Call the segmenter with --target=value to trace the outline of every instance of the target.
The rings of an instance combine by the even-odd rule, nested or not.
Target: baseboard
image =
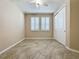
[[[66,49],[75,53],[79,53],[79,51],[71,48],[67,46],[66,46],[60,42],[55,39],[55,40],[66,48]]]
[[[79,51],[68,47],[66,47],[68,50],[76,53],[79,53]]]
[[[0,52],[0,55],[5,52],[7,51],[18,44],[24,40],[24,39],[21,40],[12,45]]]
[[[48,38],[44,37],[46,38],[42,37],[44,38],[37,37],[33,37],[31,38],[24,38],[27,39],[55,39],[53,38]]]

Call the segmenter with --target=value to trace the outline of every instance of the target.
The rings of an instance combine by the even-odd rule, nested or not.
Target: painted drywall
[[[23,39],[24,37],[24,16],[22,12],[17,8],[15,4],[10,2],[11,1],[5,0],[0,0],[0,52],[12,45],[17,42]]]
[[[70,48],[77,50],[79,50],[79,0],[70,0]]]
[[[55,39],[64,45],[66,45],[66,7],[64,7],[64,8],[60,10],[58,14],[55,16],[54,23],[54,35]]]
[[[47,38],[45,37],[49,38],[53,37],[53,14],[47,14],[49,13],[45,14],[43,14],[39,13],[41,14],[35,13],[37,14],[25,14],[25,36],[28,38],[33,38],[31,37],[35,38],[38,37],[36,38],[41,37],[39,38],[44,37]],[[43,31],[32,32],[30,28],[32,27],[30,27],[31,25],[30,20],[31,16],[40,16],[38,17],[45,16],[49,16],[50,18],[50,31],[45,32]]]

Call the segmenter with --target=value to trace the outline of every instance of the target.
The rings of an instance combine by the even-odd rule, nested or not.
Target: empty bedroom
[[[0,0],[0,59],[79,59],[79,27],[79,19],[79,9],[78,4],[79,6],[79,1],[77,0]]]

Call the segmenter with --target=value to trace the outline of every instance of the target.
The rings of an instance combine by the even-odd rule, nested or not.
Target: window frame
[[[31,16],[30,19],[30,28],[31,32],[49,32],[50,31],[50,16],[36,16]],[[31,27],[31,22],[32,18],[31,20],[32,17],[36,18],[37,17],[39,18],[39,29],[37,30],[32,30]],[[41,24],[42,26],[41,22],[42,24],[41,20],[42,22],[42,17],[45,17],[45,19],[46,20],[46,17],[48,17],[49,19],[49,30],[42,30],[41,27],[42,27]],[[45,24],[45,27],[47,25]],[[47,22],[45,21],[45,23],[46,23]]]
[[[40,17],[38,16],[34,16],[30,17],[30,29],[31,32],[39,32],[40,31],[40,27],[39,28],[38,30],[32,30],[31,27],[31,21],[32,19],[31,18],[34,17],[34,18],[38,17],[39,19],[39,23],[40,23]],[[39,26],[41,25],[39,24]]]
[[[50,31],[50,17],[49,16],[42,16],[41,18],[43,17],[45,17],[45,27],[46,27],[46,17],[48,17],[49,18],[49,30],[43,30],[41,29],[42,32],[49,32]],[[40,25],[42,27],[42,24]],[[42,18],[41,21],[42,21]],[[41,22],[42,23],[42,22]]]

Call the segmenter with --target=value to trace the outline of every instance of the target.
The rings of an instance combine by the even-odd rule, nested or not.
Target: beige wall
[[[7,0],[0,0],[0,52],[5,49],[17,42],[23,39],[24,37],[24,20],[23,19],[24,17],[20,10],[12,3]]]
[[[34,37],[53,37],[53,14],[25,14],[25,35],[27,38]],[[40,32],[32,32],[30,29],[30,25],[31,27],[30,22],[30,17],[33,16],[49,16],[50,18],[50,31],[48,32],[38,31]]]
[[[79,0],[70,0],[70,47],[73,49],[79,50]]]

